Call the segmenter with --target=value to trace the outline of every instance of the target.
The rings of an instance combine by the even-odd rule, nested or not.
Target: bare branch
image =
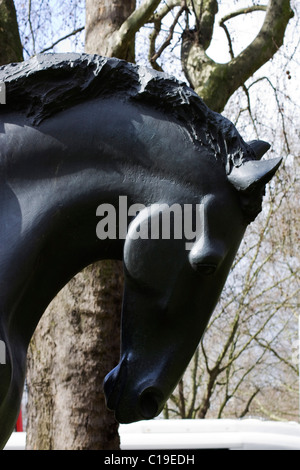
[[[192,8],[194,13],[196,24],[197,31],[200,31],[200,23],[196,10],[194,2],[194,0],[191,0]],[[202,9],[202,0],[201,2],[201,11]]]
[[[148,57],[149,61],[154,69],[162,72],[163,70],[159,64],[155,61],[153,61],[153,57],[155,56],[156,52],[155,53],[156,40],[160,33],[161,29],[161,21],[155,21],[154,24],[154,28],[149,37],[150,41],[149,48],[149,53]]]
[[[229,20],[240,15],[242,15],[254,12],[255,11],[267,11],[267,5],[254,5],[247,8],[243,8],[224,16],[219,22],[219,24],[222,28],[224,24],[224,23]]]
[[[255,401],[260,411],[266,415],[273,421],[282,421],[282,418],[279,416],[275,415],[275,414],[268,411],[261,402],[257,399],[255,399]]]
[[[218,0],[192,0],[192,7],[194,12],[196,24],[197,37],[196,38],[197,42],[199,42],[205,50],[208,48],[211,42],[212,38],[215,20],[215,17],[218,11]]]
[[[279,49],[283,43],[285,32],[288,24],[293,15],[290,5],[290,0],[269,0],[268,7],[265,14],[263,25],[253,41],[238,55],[225,64],[213,61],[205,52],[207,48],[207,43],[199,40],[198,43],[192,38],[185,41],[182,56],[183,68],[191,85],[211,109],[220,112],[223,110],[230,96],[241,86],[263,65],[270,60]],[[226,80],[226,87],[223,86]]]
[[[240,317],[240,310],[238,310],[231,326],[231,331],[224,346],[222,351],[219,356],[216,362],[216,363],[219,368],[229,348],[232,344],[233,340],[235,336],[239,325]],[[223,368],[221,369],[224,370],[227,366]],[[229,363],[227,364],[230,364],[230,360]]]
[[[203,338],[200,343],[202,352],[205,362],[206,368],[208,373],[211,373],[211,369],[210,369],[208,361],[208,357],[205,350]]]
[[[77,29],[63,37],[54,42],[52,45],[42,50],[41,53],[43,53],[52,49],[59,43],[72,36],[77,34],[85,29],[85,27],[84,26]]]
[[[181,7],[176,15],[172,24],[169,31],[168,37],[156,53],[151,57],[150,61],[152,65],[155,64],[157,65],[157,60],[161,55],[165,49],[169,46],[172,40],[175,28],[178,22],[180,17],[184,11],[186,11],[187,7],[186,5],[186,1],[182,1],[181,3]]]
[[[274,86],[269,78],[265,76],[259,78],[253,82],[249,85],[248,90],[253,86],[261,81],[266,80],[271,87],[274,93],[275,99],[277,104],[277,108],[281,118],[282,125],[282,129],[286,146],[288,153],[290,153],[290,149],[286,130],[284,115],[282,107],[280,104],[276,87],[274,87]]]
[[[247,99],[247,110],[249,114],[254,129],[258,140],[259,136],[259,135],[255,121],[252,114],[251,104],[249,91],[245,84],[244,83],[242,87]]]
[[[149,22],[161,21],[162,19],[176,7],[181,5],[181,0],[169,0],[165,2],[165,3],[149,20]]]
[[[185,418],[186,416],[185,397],[184,394],[184,384],[182,378],[179,382],[178,386],[179,394],[179,404],[180,414],[182,418]]]
[[[149,21],[153,13],[158,6],[161,0],[144,0],[140,7],[135,10],[127,19],[122,25],[119,30],[114,33],[111,38],[110,43],[110,55],[118,57],[120,55],[120,51],[131,41],[134,36],[143,25]]]
[[[170,13],[175,7],[180,6],[182,0],[168,0],[162,7],[162,8],[151,17],[149,21],[153,23],[154,27],[149,37],[150,41],[148,58],[153,68],[159,71],[163,71],[160,65],[155,61],[151,62],[152,58],[156,55],[156,40],[160,33],[162,29],[162,21],[166,15]]]
[[[271,345],[271,341],[266,342],[266,341],[258,339],[260,338],[255,338],[256,342],[262,347],[266,349],[272,353],[278,359],[290,368],[291,368],[293,372],[298,373],[298,368],[286,359],[279,354]]]
[[[227,21],[240,15],[243,15],[251,13],[257,11],[266,11],[267,9],[267,5],[254,5],[252,6],[247,8],[243,8],[224,16],[219,22],[219,26],[223,28],[228,41],[229,47],[229,53],[232,60],[234,57],[232,42],[229,31],[225,23]]]
[[[33,46],[33,50],[34,56],[36,53],[35,37],[34,33],[31,20],[31,8],[32,4],[31,0],[29,0],[28,9],[28,19],[30,31],[32,39]]]
[[[249,338],[244,344],[241,348],[227,363],[222,369],[224,369],[229,366],[231,362],[236,361],[241,355],[248,347],[251,343],[252,341],[256,340],[259,335],[266,327],[275,316],[276,314],[285,304],[287,302],[292,298],[294,297],[294,292],[293,294],[289,296],[280,303],[277,306],[269,316],[252,335],[249,336]],[[256,314],[260,313],[257,310]]]
[[[239,80],[240,84],[245,82],[254,72],[271,58],[275,54],[282,44],[287,23],[293,15],[289,0],[270,0],[267,8],[264,22],[261,29],[252,43],[227,65],[231,69],[230,73],[236,77],[236,80]]]
[[[199,349],[198,347],[194,355],[193,362],[194,365],[192,373],[192,399],[190,404],[189,407],[187,418],[191,419],[193,415],[194,409],[195,411],[195,406],[197,395],[197,375],[199,359]]]
[[[252,402],[257,395],[260,391],[260,390],[258,387],[250,397],[244,409],[240,415],[239,418],[241,418],[245,417],[248,412],[249,412],[250,406]]]
[[[234,54],[233,49],[232,42],[229,31],[226,25],[225,24],[220,22],[220,26],[223,28],[228,41],[229,49],[229,53],[232,60],[234,58]]]

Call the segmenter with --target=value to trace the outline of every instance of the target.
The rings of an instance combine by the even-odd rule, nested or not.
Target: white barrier
[[[300,450],[300,424],[291,422],[273,422],[254,419],[232,420],[215,420],[211,419],[203,420],[159,420],[143,421],[128,425],[120,425],[121,450],[174,449],[219,449],[242,450]],[[4,450],[25,450],[26,433],[13,433]]]

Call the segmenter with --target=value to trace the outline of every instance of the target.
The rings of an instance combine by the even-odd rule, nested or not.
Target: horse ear
[[[228,176],[228,179],[233,186],[239,191],[246,192],[252,192],[253,190],[261,188],[267,184],[271,179],[274,175],[281,163],[282,158],[276,158],[274,159],[259,161],[254,160],[246,162],[239,167],[234,167],[231,172]]]
[[[260,140],[254,140],[246,143],[253,149],[251,150],[253,150],[257,160],[260,160],[265,153],[271,148],[270,144],[264,141]]]

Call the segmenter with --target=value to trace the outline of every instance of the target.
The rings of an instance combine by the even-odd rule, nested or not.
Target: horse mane
[[[255,155],[249,147],[245,145],[232,123],[222,116],[210,110],[196,93],[184,83],[169,75],[141,66],[134,65],[115,58],[107,58],[96,55],[68,53],[66,54],[40,54],[24,62],[15,63],[0,67],[0,82],[5,82],[7,95],[5,108],[10,110],[24,113],[33,125],[39,125],[42,121],[59,112],[89,99],[101,97],[107,98],[112,96],[127,100],[132,100],[159,108],[174,115],[178,119],[189,125],[193,138],[202,144],[209,144],[217,154],[221,153],[230,154],[233,166],[240,166],[244,161],[255,159]],[[227,174],[231,171],[226,160]]]
[[[39,54],[29,60],[0,67],[0,82],[5,83],[6,93],[6,106],[1,107],[0,111],[9,112],[16,111],[25,114],[31,124],[37,126],[44,120],[61,111],[87,100],[101,97],[105,98],[116,97],[124,101],[132,101],[162,110],[170,120],[175,119],[181,121],[189,131],[191,137],[196,144],[210,148],[217,160],[223,164],[226,174],[230,173],[233,167],[239,167],[246,161],[258,159],[253,150],[243,140],[234,126],[228,119],[209,109],[200,97],[184,83],[171,76],[143,66],[139,66],[114,58],[107,58],[95,55],[71,53],[63,54],[54,54]],[[244,209],[253,211],[253,203]]]

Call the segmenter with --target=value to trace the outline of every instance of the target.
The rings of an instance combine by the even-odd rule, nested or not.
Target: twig
[[[255,131],[258,140],[259,136],[259,135],[255,121],[255,120],[252,114],[251,104],[249,91],[245,84],[245,82],[242,87],[246,96],[247,100],[247,109]]]
[[[247,8],[243,8],[224,16],[220,21],[219,24],[221,26],[227,21],[235,17],[240,15],[245,14],[251,13],[255,11],[265,11],[267,10],[267,6],[265,5],[254,5],[252,6]]]
[[[43,53],[50,50],[54,47],[59,43],[68,38],[84,30],[85,28],[84,26],[77,29],[63,37],[56,41],[50,46],[42,50],[41,53]]]
[[[228,41],[229,47],[229,53],[232,60],[234,58],[234,54],[232,45],[232,41],[230,36],[229,31],[227,27],[224,23],[220,23],[220,26],[223,28]]]
[[[157,59],[160,57],[163,52],[170,44],[172,40],[175,28],[177,24],[180,17],[184,11],[186,11],[187,6],[185,1],[183,1],[180,9],[175,17],[173,22],[170,28],[168,36],[166,40],[159,49],[151,58],[150,60],[151,64],[156,64]]]
[[[178,386],[179,394],[179,405],[181,417],[184,419],[186,416],[185,398],[184,395],[184,385],[183,380],[182,378],[179,382]]]
[[[200,23],[196,10],[194,3],[194,0],[191,0],[192,7],[195,18],[196,23],[196,27],[198,34],[200,31]],[[203,7],[203,1],[201,1],[201,11]],[[202,17],[202,12],[200,13],[201,15]]]
[[[260,388],[257,388],[253,394],[251,396],[246,404],[246,405],[243,411],[240,415],[239,417],[240,419],[245,417],[248,412],[249,412],[250,406],[252,402],[260,391]]]
[[[271,345],[271,341],[269,341],[266,345],[266,341],[265,343],[258,338],[255,338],[256,342],[262,347],[268,350],[278,359],[290,368],[291,368],[293,372],[297,374],[298,373],[298,369],[296,365],[294,365],[288,361],[288,360],[281,356],[280,355]]]
[[[280,115],[282,123],[282,130],[287,150],[288,153],[290,153],[290,148],[289,144],[285,125],[285,121],[282,107],[280,104],[278,97],[277,91],[276,89],[269,78],[265,76],[263,76],[254,81],[249,85],[248,90],[254,85],[263,80],[266,80],[273,90],[275,98],[277,105],[278,111]]]
[[[28,9],[28,19],[31,35],[32,36],[33,50],[34,56],[36,53],[35,39],[34,34],[31,19],[31,7],[32,5],[31,0],[29,0]]]
[[[137,32],[145,23],[149,21],[160,2],[160,0],[145,0],[138,8],[136,8],[133,12],[124,22],[119,29],[119,30],[114,33],[111,38],[110,56],[118,57],[125,45],[129,43]]]
[[[225,24],[225,22],[231,19],[240,15],[245,14],[251,13],[255,11],[265,11],[267,10],[267,6],[259,5],[254,5],[254,6],[246,8],[240,9],[225,16],[219,21],[219,25],[223,28],[227,38],[229,46],[229,52],[232,60],[234,58],[234,54],[232,45],[232,41],[227,27]]]
[[[181,4],[181,0],[168,0],[168,2],[164,0],[164,5],[159,11],[155,12],[149,20],[149,22],[153,23],[154,27],[151,27],[151,34],[149,35],[150,43],[148,57],[149,61],[154,69],[159,71],[163,71],[162,67],[156,62],[151,62],[152,57],[156,54],[156,41],[161,31],[169,32],[169,29],[162,28],[162,22],[166,15],[168,15],[173,9]],[[174,14],[173,17],[174,19]]]

